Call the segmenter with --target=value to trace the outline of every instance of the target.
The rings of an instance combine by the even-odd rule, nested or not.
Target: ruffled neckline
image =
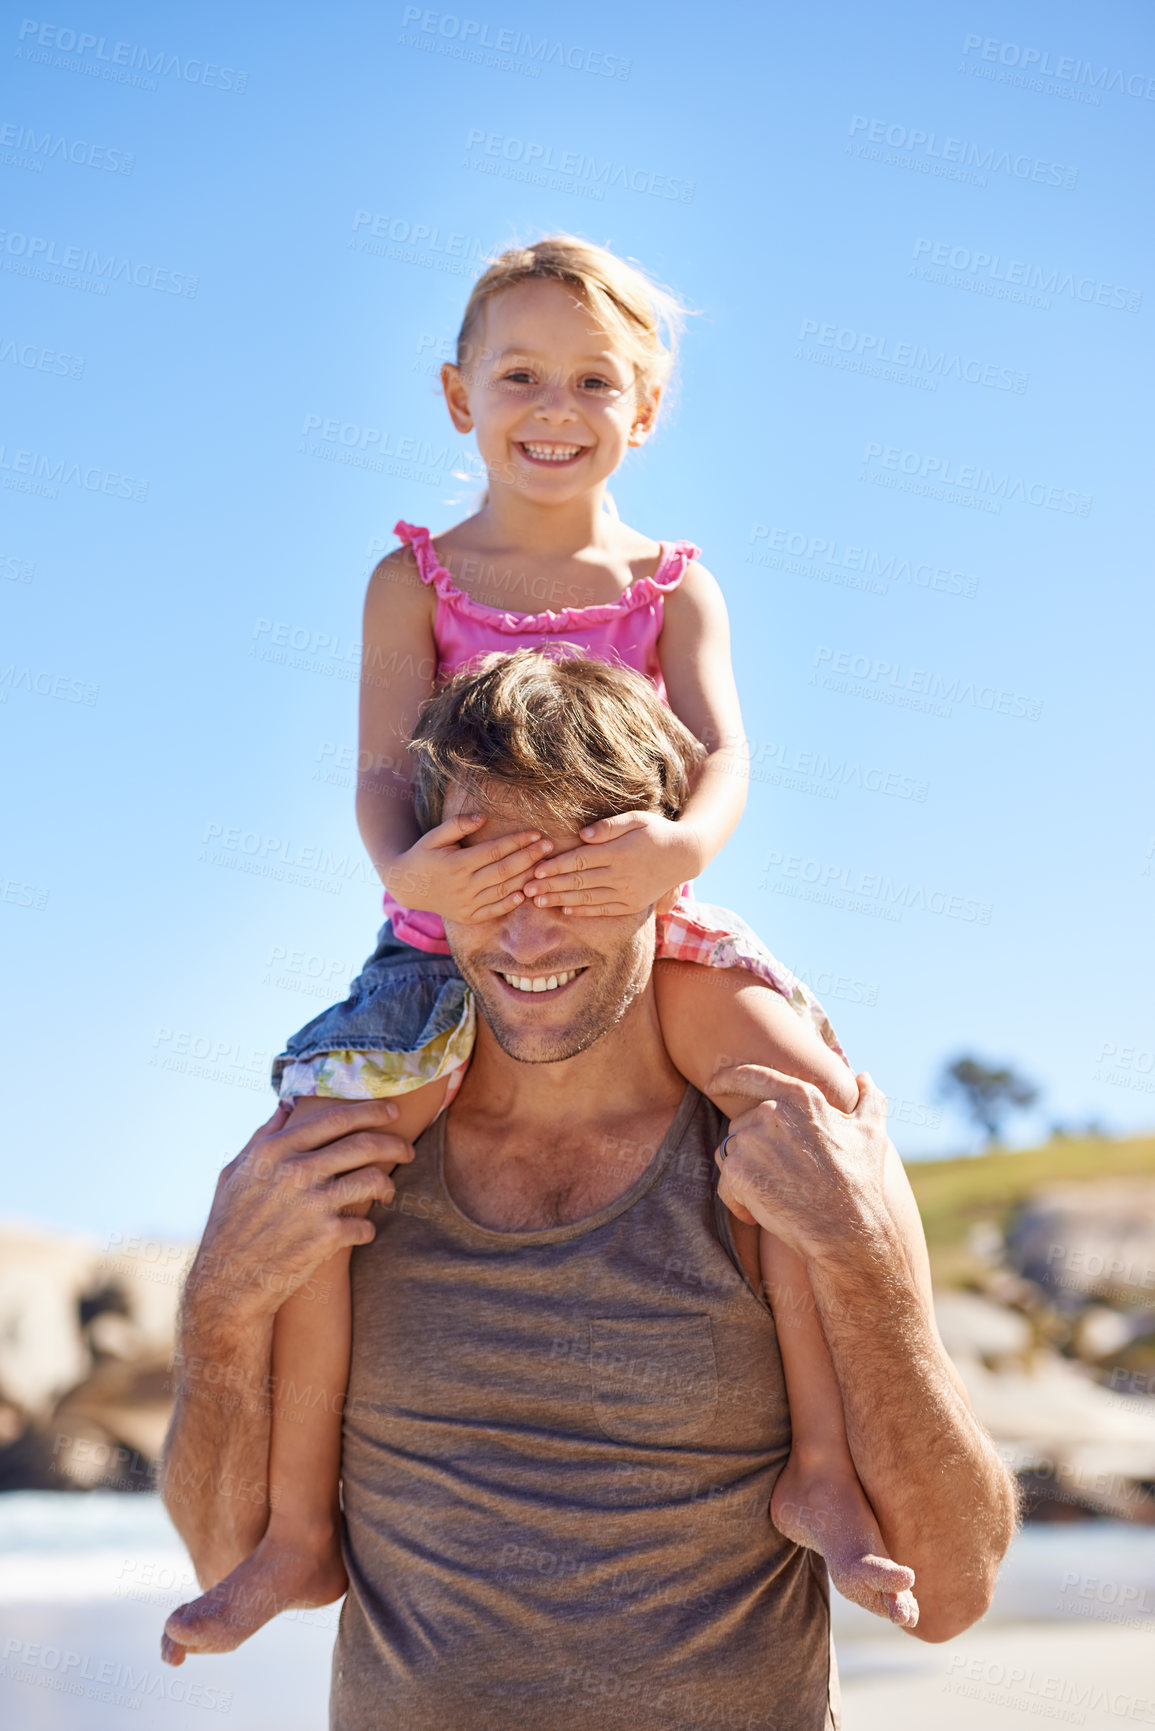
[[[489,607],[472,599],[454,583],[450,573],[438,560],[429,529],[398,521],[393,532],[413,547],[422,580],[433,585],[439,598],[463,615],[505,633],[551,633],[605,623],[651,603],[654,599],[671,591],[681,582],[687,563],[702,551],[690,541],[659,542],[660,556],[655,574],[635,580],[615,601],[555,612],[521,613]]]

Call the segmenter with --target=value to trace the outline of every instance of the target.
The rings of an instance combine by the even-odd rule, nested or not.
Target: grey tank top
[[[501,1232],[474,1224],[450,1199],[443,1176],[444,1114],[416,1142],[417,1160],[396,1170],[394,1203],[373,1209],[377,1238],[352,1253],[353,1359],[344,1423],[343,1490],[348,1588],[333,1658],[332,1731],[546,1731],[619,1726],[631,1731],[836,1731],[840,1723],[825,1564],[772,1527],[767,1507],[792,1434],[773,1315],[744,1275],[716,1189],[714,1155],[727,1120],[690,1084],[652,1161],[623,1196],[568,1226]]]

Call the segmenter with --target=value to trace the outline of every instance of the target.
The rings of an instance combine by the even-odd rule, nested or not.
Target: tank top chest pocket
[[[590,1320],[590,1374],[593,1408],[601,1431],[615,1440],[637,1443],[673,1444],[697,1440],[713,1422],[718,1406],[718,1378],[710,1316],[702,1314],[671,1317],[594,1318]]]

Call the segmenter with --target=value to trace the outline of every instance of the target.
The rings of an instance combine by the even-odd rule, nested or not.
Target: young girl
[[[394,1131],[412,1142],[450,1102],[465,1073],[474,1034],[474,1005],[450,958],[441,920],[492,920],[528,898],[579,917],[617,916],[660,903],[655,981],[663,1037],[675,1066],[730,1117],[752,1104],[715,1081],[715,1072],[741,1062],[759,1062],[816,1084],[840,1110],[853,1110],[858,1086],[820,1006],[734,914],[693,901],[688,885],[730,837],[746,801],[742,724],[730,661],[728,619],[719,588],[688,541],[656,543],[606,511],[606,483],[628,453],[650,436],[671,370],[681,308],[637,269],[587,242],[562,234],[501,255],[474,286],[458,338],[457,363],[442,368],[443,391],[457,432],[474,432],[490,483],[482,508],[434,542],[426,528],[396,524],[403,545],[380,562],[368,585],[363,636],[359,829],[384,882],[387,923],[349,998],[303,1027],[274,1067],[274,1083],[296,1113],[329,1110],[329,1101],[391,1096],[400,1108]],[[406,744],[435,681],[486,652],[562,646],[639,668],[708,751],[679,822],[639,811],[607,818],[582,832],[582,848],[550,859],[551,844],[531,831],[508,839],[504,858],[463,873],[468,816],[419,834],[404,770]],[[269,1527],[257,1550],[219,1585],[169,1618],[167,1656],[232,1649],[278,1610],[329,1603],[346,1589],[339,1539],[340,1410],[351,1346],[346,1252],[319,1271],[329,1302],[292,1296],[275,1319],[274,1388],[311,1391],[302,1408],[275,1407],[271,1434]],[[822,1552],[843,1594],[908,1628],[918,1620],[911,1571],[887,1558],[875,1518],[849,1457],[839,1392],[800,1260],[749,1219],[734,1226],[744,1263],[775,1309],[793,1424],[792,1454],[774,1489],[770,1517],[789,1538]],[[514,611],[528,595],[575,603],[556,611]]]

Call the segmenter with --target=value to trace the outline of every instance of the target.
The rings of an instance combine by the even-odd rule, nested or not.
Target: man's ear
[[[655,914],[662,915],[670,912],[680,893],[680,886],[667,891],[655,904]]]

